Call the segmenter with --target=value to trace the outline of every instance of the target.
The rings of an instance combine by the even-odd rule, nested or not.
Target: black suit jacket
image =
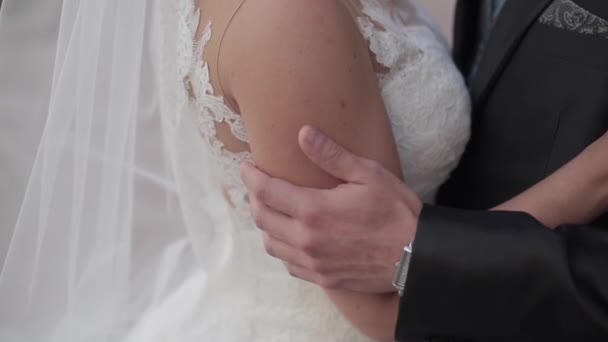
[[[551,4],[552,0],[509,0],[498,18],[478,70],[469,83],[474,105],[472,139],[459,167],[441,191],[437,206],[426,206],[421,215],[405,294],[402,301],[396,338],[400,341],[420,341],[431,338],[483,341],[608,341],[608,221],[606,217],[589,226],[564,226],[555,231],[548,230],[526,213],[490,212],[486,210],[512,197],[538,182],[573,158],[608,130],[608,39],[585,35],[539,23],[538,18]],[[454,57],[464,74],[469,74],[478,38],[477,31],[479,0],[460,0],[457,12]],[[608,18],[608,0],[573,0],[599,17]]]

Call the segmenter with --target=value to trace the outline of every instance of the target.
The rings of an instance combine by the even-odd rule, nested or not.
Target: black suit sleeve
[[[402,299],[396,337],[398,341],[421,341],[435,337],[442,337],[478,341],[608,341],[608,230],[597,227],[564,226],[555,231],[549,230],[529,215],[521,213],[461,210],[426,206],[421,215],[405,293]]]

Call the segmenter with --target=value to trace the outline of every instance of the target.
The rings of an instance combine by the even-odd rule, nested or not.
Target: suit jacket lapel
[[[472,97],[475,104],[479,105],[485,97],[489,89],[493,84],[504,68],[507,62],[521,41],[527,31],[546,7],[548,7],[552,0],[508,0],[503,9],[496,22],[475,75],[470,81],[470,88]]]

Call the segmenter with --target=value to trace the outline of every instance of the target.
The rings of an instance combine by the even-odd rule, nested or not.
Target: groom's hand
[[[396,265],[405,247],[413,240],[422,203],[414,193],[396,177],[376,162],[355,156],[315,129],[306,126],[300,133],[300,145],[305,154],[318,166],[344,183],[333,189],[325,190],[298,187],[282,180],[270,177],[250,164],[242,165],[242,177],[249,191],[252,209],[256,224],[264,233],[267,252],[285,263],[291,275],[327,288],[376,293],[393,292],[392,281]]]

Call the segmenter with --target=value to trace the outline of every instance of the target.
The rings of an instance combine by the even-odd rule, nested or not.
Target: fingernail
[[[309,144],[313,152],[318,152],[323,141],[323,135],[317,130],[311,127],[308,127],[307,138]]]

